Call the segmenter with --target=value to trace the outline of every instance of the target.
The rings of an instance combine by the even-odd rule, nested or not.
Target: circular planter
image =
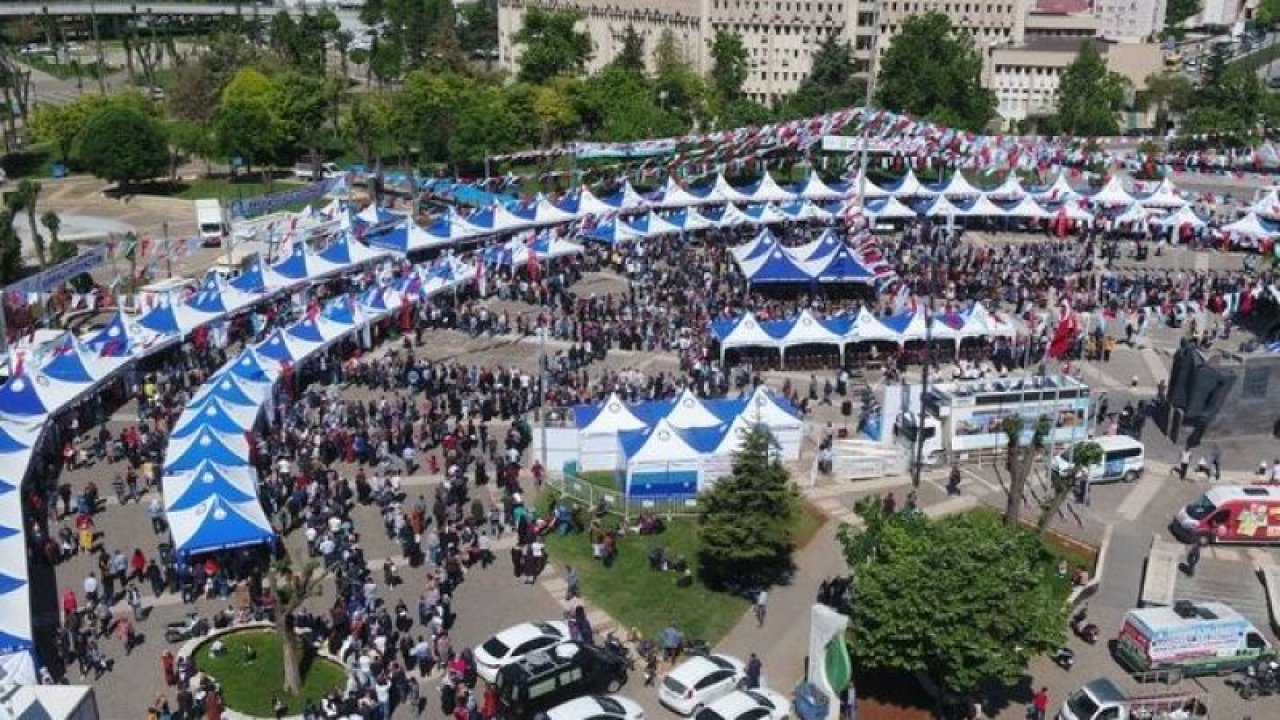
[[[217,681],[224,691],[223,701],[225,717],[235,720],[274,720],[274,715],[255,715],[236,709],[234,689],[227,695],[228,687],[225,678],[220,679],[218,672],[209,670],[207,661],[203,663],[196,660],[197,652],[217,639],[222,639],[227,651],[227,659],[243,666],[240,660],[242,648],[235,642],[235,636],[247,634],[270,635],[270,641],[275,641],[276,628],[272,622],[251,622],[211,632],[207,635],[187,641],[178,651],[177,656],[192,659],[198,669]],[[253,667],[256,668],[254,680],[264,681],[278,674],[283,675],[280,655],[264,653],[260,651]],[[336,669],[339,682],[332,686],[341,689],[345,681],[346,671],[342,663],[324,650],[318,650],[311,662],[310,674],[316,672],[316,665],[322,663]],[[328,688],[312,688],[308,694],[304,689],[304,696],[315,695],[309,699],[319,700],[319,693],[327,692]],[[286,716],[292,718],[302,718],[300,714]]]

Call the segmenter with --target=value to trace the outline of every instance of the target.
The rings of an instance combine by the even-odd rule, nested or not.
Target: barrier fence
[[[556,490],[559,495],[584,505],[589,509],[599,508],[603,502],[604,511],[623,517],[624,523],[646,511],[663,517],[696,516],[700,510],[697,498],[662,498],[628,499],[621,490],[605,487],[598,481],[585,479],[577,473],[576,468],[567,467],[563,474],[549,474],[545,485]]]

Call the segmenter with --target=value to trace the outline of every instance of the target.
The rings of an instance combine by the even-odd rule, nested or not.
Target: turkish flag
[[[1067,353],[1080,329],[1078,320],[1075,313],[1071,310],[1069,305],[1065,305],[1063,312],[1047,351],[1050,358],[1058,359]]]

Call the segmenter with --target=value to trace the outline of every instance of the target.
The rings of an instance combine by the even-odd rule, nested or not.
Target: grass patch
[[[667,522],[665,531],[658,535],[629,535],[619,540],[617,557],[612,567],[607,568],[592,556],[587,534],[552,535],[547,538],[551,561],[561,567],[567,563],[577,570],[583,595],[595,606],[605,611],[625,628],[637,627],[646,637],[653,637],[670,623],[675,621],[687,638],[701,638],[713,643],[726,635],[750,605],[744,598],[714,591],[704,585],[697,573],[698,539],[696,521],[691,518],[674,518]],[[649,568],[648,554],[654,547],[662,547],[668,555],[683,555],[695,573],[693,586],[678,589],[675,584],[676,574],[656,572]]]
[[[1093,577],[1099,554],[1099,548],[1050,529],[1040,536],[1040,541],[1046,552],[1056,558],[1067,562],[1069,579],[1077,570],[1083,570]],[[994,509],[982,507],[969,512],[999,517],[1004,515]],[[1021,524],[1029,532],[1036,532],[1035,528],[1024,519]],[[1055,566],[1049,569],[1057,579],[1057,568]]]
[[[203,178],[194,180],[173,182],[155,182],[136,186],[133,190],[136,194],[153,195],[186,199],[215,198],[229,201],[244,198],[252,198],[273,193],[295,189],[298,185],[277,181],[269,184],[258,180],[231,181],[227,178]],[[254,178],[260,177],[255,173]]]
[[[77,77],[76,66],[70,62],[66,63],[55,62],[50,56],[33,54],[23,56],[21,60],[24,64],[62,80],[69,80]],[[95,61],[78,61],[79,76],[84,79],[91,79],[95,80],[101,75],[108,75],[120,69],[109,65],[102,65]]]
[[[328,690],[344,687],[346,680],[345,670],[330,661],[315,657],[302,664],[303,682],[302,693],[298,696],[286,694],[282,689],[284,680],[282,650],[276,632],[272,630],[250,630],[221,636],[227,652],[220,657],[210,656],[211,643],[203,644],[195,653],[196,665],[218,681],[223,691],[224,701],[228,708],[259,717],[273,717],[273,698],[278,696],[288,704],[288,714],[299,714],[306,700],[318,701]],[[245,645],[251,645],[257,652],[257,659],[251,665],[245,662]]]
[[[666,530],[660,535],[629,535],[619,540],[619,553],[612,567],[607,568],[592,556],[588,535],[584,532],[562,536],[553,533],[547,540],[551,561],[560,567],[571,565],[577,570],[583,595],[591,604],[605,611],[625,629],[637,628],[647,637],[653,637],[674,620],[687,638],[703,639],[713,644],[725,636],[750,606],[750,602],[742,596],[716,591],[704,585],[699,575],[697,558],[700,545],[696,517],[673,517],[666,519]],[[676,587],[676,573],[657,572],[649,568],[648,555],[654,547],[661,547],[670,556],[684,556],[695,574],[692,587]],[[809,543],[827,519],[816,507],[801,501],[793,538],[797,551]],[[582,481],[616,492],[611,473],[584,473]],[[612,516],[607,522],[617,523],[618,519]]]

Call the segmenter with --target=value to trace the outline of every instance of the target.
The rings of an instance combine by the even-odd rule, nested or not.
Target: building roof
[[[1068,14],[1091,13],[1091,0],[1037,0],[1031,11],[1037,13]]]

